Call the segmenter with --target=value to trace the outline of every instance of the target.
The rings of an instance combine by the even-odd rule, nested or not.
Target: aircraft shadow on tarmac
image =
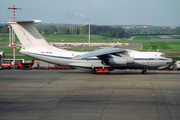
[[[93,74],[89,71],[85,71],[77,70],[78,71],[72,70],[74,71],[70,70],[71,71],[67,70],[63,70],[61,71],[60,72],[60,73],[75,74],[85,74],[100,75],[151,75],[155,74],[153,75],[160,74],[179,74],[179,72],[177,71],[160,71],[152,70],[148,71],[148,69],[146,74],[142,74],[142,71],[140,70],[117,70],[111,71],[107,74]]]

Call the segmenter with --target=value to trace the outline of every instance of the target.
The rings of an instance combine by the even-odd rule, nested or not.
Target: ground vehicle
[[[14,65],[11,63],[13,63],[13,59],[3,59],[2,63],[1,64],[2,68],[7,68],[11,69]],[[17,68],[21,68],[22,66],[21,62],[22,63],[26,62],[25,61],[24,59],[16,59],[15,62],[15,67]]]
[[[17,69],[32,69],[32,65],[34,64],[34,60],[32,58],[31,63],[25,63],[25,60],[23,59],[16,59],[15,61],[15,65],[11,64],[13,63],[13,59],[4,59],[2,63],[1,62],[2,69],[5,68],[11,69],[13,67]]]
[[[175,65],[177,70],[180,70],[180,61],[176,61]]]

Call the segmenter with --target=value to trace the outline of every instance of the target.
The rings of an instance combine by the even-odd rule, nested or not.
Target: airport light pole
[[[71,34],[71,24],[70,26],[70,36]]]
[[[12,35],[13,49],[13,65],[15,65],[15,33],[13,32],[13,28],[12,30]],[[14,10],[13,11],[13,21],[15,21],[15,10],[22,10],[22,8],[17,8],[15,6],[7,8],[8,9]]]
[[[89,24],[89,45],[90,43],[90,20],[88,20]]]
[[[15,10],[22,10],[22,8],[17,8],[14,6],[12,7],[6,8],[8,9],[12,9],[13,11],[13,21],[15,21]]]
[[[8,30],[9,28],[9,45],[6,47],[11,47],[11,27],[13,26],[9,25],[6,29]]]

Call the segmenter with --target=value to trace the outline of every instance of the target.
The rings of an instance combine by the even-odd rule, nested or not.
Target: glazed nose
[[[172,59],[171,65],[173,65],[176,61]]]
[[[172,60],[173,65],[176,61],[172,59]]]

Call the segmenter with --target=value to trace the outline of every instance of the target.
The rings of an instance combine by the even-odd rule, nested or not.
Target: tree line
[[[101,35],[107,37],[108,37],[123,38],[125,33],[125,30],[123,28],[119,27],[115,28],[110,26],[103,26],[91,25],[90,27],[91,31],[90,29],[90,34],[99,35]],[[85,26],[83,26],[82,29],[83,34],[88,34],[89,32],[89,26],[87,25]]]
[[[37,27],[38,31],[42,34],[47,35],[51,34],[58,35],[74,35],[85,34],[89,34],[89,25],[81,26],[69,25],[69,27],[58,27],[58,28],[52,25],[50,25],[46,27]],[[90,34],[106,36],[107,37],[113,37],[120,38],[124,37],[125,31],[123,28],[119,27],[115,28],[110,26],[103,26],[91,25],[90,28]]]
[[[129,36],[141,36],[148,35],[146,36],[153,35],[180,35],[180,27],[170,28],[172,27],[157,27],[149,26],[145,28],[140,27],[136,27],[126,30],[126,35]]]
[[[8,24],[0,24],[0,33],[9,33],[9,30],[5,29],[8,27]]]
[[[145,26],[147,27],[141,26],[135,26],[129,29],[125,28],[127,27],[119,26],[105,26],[91,25],[90,28],[90,34],[99,35],[101,35],[107,37],[120,38],[134,36],[154,35],[180,35],[180,27],[170,28],[172,27],[165,26],[167,27],[159,26]],[[47,35],[51,34],[58,35],[74,35],[85,34],[89,34],[89,25],[81,26],[83,25],[65,25],[57,27],[57,25],[46,25],[43,27],[44,26],[38,27],[37,25],[37,28],[41,34]]]
[[[172,27],[164,27],[146,26],[148,27],[137,26],[127,29],[127,27],[122,28],[122,26],[105,26],[91,25],[90,28],[90,34],[99,35],[106,36],[104,37],[120,38],[133,36],[146,35],[180,35],[180,27],[170,28]],[[42,35],[71,35],[88,34],[89,32],[89,25],[81,26],[83,25],[72,25],[66,24],[68,25],[52,24],[41,24],[35,26]],[[10,33],[8,32],[10,31],[5,29],[8,27],[8,24],[0,24],[0,33]]]

